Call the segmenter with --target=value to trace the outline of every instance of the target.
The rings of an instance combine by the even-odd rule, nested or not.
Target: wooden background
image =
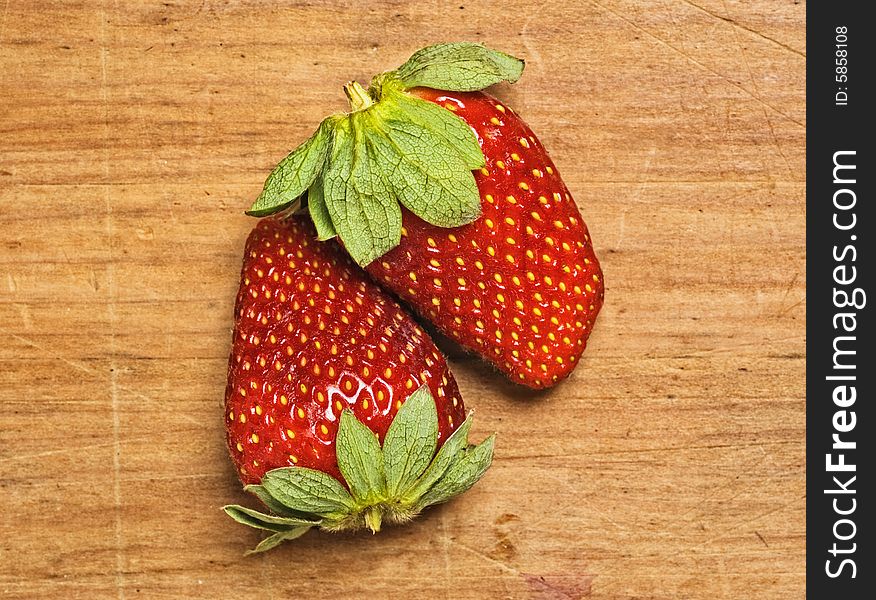
[[[0,596],[12,598],[692,598],[800,598],[804,589],[804,127],[805,5],[790,0],[506,1],[501,3],[373,1],[354,9],[343,2],[0,0]],[[253,221],[242,214],[277,161],[309,134],[323,115],[346,107],[340,85],[395,66],[426,42],[477,39],[527,59],[522,82],[495,91],[527,119],[547,145],[583,211],[605,269],[607,300],[584,360],[570,382],[536,396],[505,383],[471,357],[451,360],[467,404],[477,410],[474,439],[498,431],[495,466],[474,490],[408,526],[371,535],[309,535],[261,557],[241,556],[259,537],[225,518],[218,506],[244,499],[223,446],[221,411],[231,319],[243,242]]]

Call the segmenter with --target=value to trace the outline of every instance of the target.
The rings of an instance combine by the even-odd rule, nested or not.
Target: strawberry
[[[487,164],[474,174],[482,201],[482,217],[465,226],[442,230],[404,210],[401,244],[367,266],[367,271],[433,322],[439,330],[486,358],[512,379],[534,388],[546,387],[569,374],[580,357],[603,299],[602,274],[586,227],[576,205],[543,146],[523,120],[498,100],[482,92],[452,93],[417,87],[412,94],[451,110],[475,130]]]
[[[304,217],[262,219],[247,241],[235,311],[236,318],[226,394],[225,413],[228,446],[242,482],[276,514],[270,515],[239,506],[226,506],[226,512],[240,522],[273,533],[256,550],[265,550],[316,525],[328,530],[355,529],[366,525],[377,532],[382,520],[406,521],[430,504],[442,502],[472,486],[490,464],[492,437],[475,449],[465,446],[469,425],[458,388],[445,360],[425,333],[390,297],[369,281],[335,242],[315,243],[313,225]]]
[[[443,332],[489,361],[512,380],[533,388],[546,388],[569,375],[578,362],[603,301],[604,288],[601,270],[586,226],[576,204],[545,149],[525,122],[503,103],[478,90],[503,80],[514,83],[522,73],[523,61],[476,44],[456,43],[424,47],[396,70],[376,76],[367,90],[354,81],[345,86],[352,112],[327,117],[312,138],[290,154],[275,168],[250,213],[258,216],[307,207],[321,240],[338,237],[349,254],[381,284],[399,296]]]

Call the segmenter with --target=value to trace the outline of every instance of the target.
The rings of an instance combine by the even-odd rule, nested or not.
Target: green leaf
[[[311,526],[303,526],[288,531],[276,533],[262,540],[254,549],[250,550],[245,553],[247,555],[264,552],[275,547],[284,541],[298,538],[309,530]]]
[[[329,164],[323,175],[325,202],[335,230],[349,253],[360,266],[365,266],[397,245],[401,238],[401,210],[395,197],[386,181],[386,175],[378,165],[372,149],[366,142],[359,121],[363,113],[357,113],[336,124],[334,144]]]
[[[313,136],[297,148],[279,163],[266,180],[262,193],[246,214],[262,217],[278,212],[289,206],[309,188],[322,169],[329,148],[332,117],[323,121]]]
[[[395,75],[406,89],[420,86],[453,91],[473,91],[482,89],[502,81],[515,82],[520,78],[524,67],[524,61],[509,55],[487,48],[480,44],[462,42],[439,44],[423,48],[412,55],[408,61],[396,70]]]
[[[278,515],[296,518],[307,518],[308,514],[297,511],[294,511],[285,506],[272,497],[262,485],[246,485],[244,490],[254,495],[269,509]]]
[[[464,121],[450,111],[435,104],[410,95],[394,91],[388,90],[386,97],[391,99],[407,118],[442,138],[445,144],[457,152],[469,170],[479,169],[485,165],[485,160],[476,135],[473,129]]]
[[[231,518],[240,523],[254,528],[272,531],[287,531],[291,529],[303,526],[310,527],[315,526],[320,524],[320,520],[309,520],[297,518],[281,517],[265,514],[255,510],[239,505],[230,505],[222,508]]]
[[[268,471],[262,479],[262,485],[267,492],[280,503],[292,510],[327,517],[335,517],[349,513],[354,505],[353,499],[344,487],[334,478],[320,471],[302,467],[285,467]]]
[[[419,499],[418,506],[424,507],[444,502],[470,489],[483,475],[490,466],[492,459],[495,435],[491,435],[479,445],[470,450],[466,450],[464,455],[455,460],[442,478]]]
[[[405,402],[399,410],[386,433],[383,449],[388,497],[393,498],[406,489],[425,471],[435,453],[438,434],[438,419],[436,405],[427,385],[421,385]]]
[[[317,231],[319,241],[324,241],[333,238],[337,235],[325,202],[322,177],[318,176],[308,191],[308,205],[309,213]]]
[[[370,505],[386,497],[386,485],[384,475],[384,460],[379,441],[375,433],[362,423],[348,410],[344,410],[341,415],[336,442],[336,451],[338,465],[358,505]]]
[[[470,414],[454,433],[450,435],[436,455],[429,466],[423,474],[410,489],[403,491],[402,497],[405,502],[414,503],[442,477],[457,457],[462,454],[467,446],[467,439],[471,424]]]
[[[368,142],[377,158],[377,169],[386,174],[395,196],[412,212],[427,222],[440,227],[457,227],[471,222],[480,215],[481,203],[479,191],[471,171],[456,151],[445,143],[444,139],[405,117],[399,118],[399,112],[392,109],[392,105],[377,105],[365,133]]]

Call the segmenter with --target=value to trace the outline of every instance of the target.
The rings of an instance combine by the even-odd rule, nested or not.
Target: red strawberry
[[[569,374],[579,360],[604,298],[602,275],[589,235],[575,202],[546,151],[525,122],[498,100],[477,90],[502,80],[515,82],[523,70],[522,61],[473,43],[435,45],[416,52],[400,69],[376,76],[367,91],[354,81],[345,87],[353,112],[326,118],[314,136],[282,161],[269,178],[250,214],[263,215],[301,204],[305,190],[308,209],[322,240],[338,236],[351,256],[380,283],[400,296],[445,333],[491,362],[514,381],[535,388],[548,387]]]
[[[461,475],[453,472],[453,461],[477,464],[478,476],[465,479],[465,486],[473,484],[489,463],[491,440],[476,459],[466,458],[465,440],[468,426],[457,384],[433,342],[395,302],[364,276],[334,242],[316,243],[313,226],[306,218],[263,219],[248,238],[235,311],[236,319],[226,392],[225,416],[229,449],[242,481],[248,487],[279,515],[273,517],[240,507],[227,507],[228,513],[241,522],[275,532],[267,546],[298,535],[315,523],[327,529],[355,528],[366,524],[376,531],[382,519],[405,521],[425,506],[449,498],[441,486],[459,485]],[[421,481],[436,451],[460,428],[439,478],[434,471]]]
[[[451,110],[474,129],[487,162],[474,176],[482,199],[482,217],[460,228],[441,230],[405,210],[401,244],[367,266],[366,270],[418,310],[443,332],[491,362],[512,379],[534,388],[546,387],[569,374],[582,354],[603,300],[603,278],[587,229],[573,199],[542,144],[522,119],[501,102],[482,92],[454,93],[418,87],[413,94]]]

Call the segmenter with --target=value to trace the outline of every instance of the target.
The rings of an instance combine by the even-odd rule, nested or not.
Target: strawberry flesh
[[[436,402],[439,419],[438,447],[466,418],[463,403],[456,383],[444,359],[429,337],[391,298],[364,275],[334,241],[319,243],[309,218],[302,217],[262,219],[247,240],[235,313],[235,321],[226,392],[225,419],[229,450],[243,484],[258,483],[269,469],[298,465],[323,471],[343,482],[335,454],[335,440],[341,411],[348,409],[382,439],[402,403],[423,383],[427,384]]]

